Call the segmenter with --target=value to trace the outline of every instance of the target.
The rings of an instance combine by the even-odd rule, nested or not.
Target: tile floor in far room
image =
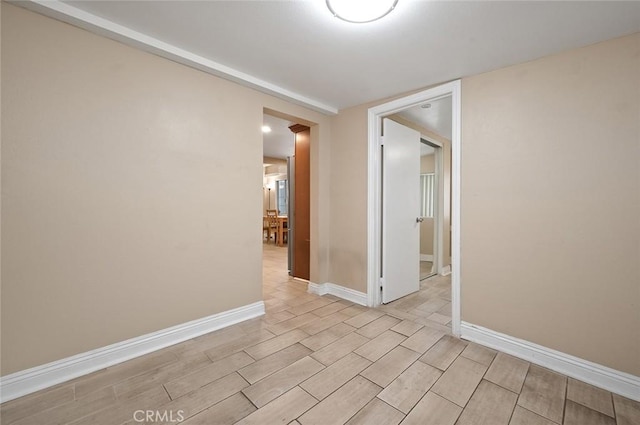
[[[186,425],[247,424],[265,425],[280,424],[322,425],[343,424],[463,425],[476,424],[499,425],[640,425],[640,404],[510,356],[451,337],[444,319],[432,314],[446,315],[446,278],[435,278],[425,290],[435,295],[370,310],[330,296],[320,297],[306,293],[306,285],[288,278],[286,270],[286,249],[264,244],[264,293],[267,315],[241,323],[4,404],[1,408],[1,424],[81,424],[136,425],[135,411],[146,410],[173,413],[173,418],[165,417],[168,421],[147,423],[175,423],[179,411]]]

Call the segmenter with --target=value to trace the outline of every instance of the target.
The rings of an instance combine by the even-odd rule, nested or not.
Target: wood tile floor
[[[264,294],[267,311],[265,316],[223,329],[4,404],[0,408],[2,424],[83,424],[134,425],[140,423],[181,423],[189,425],[256,424],[330,425],[334,424],[477,425],[635,425],[640,424],[640,404],[510,356],[452,337],[445,326],[430,316],[437,312],[444,315],[446,279],[430,283],[431,293],[439,291],[441,302],[424,305],[428,300],[410,307],[401,303],[371,310],[330,296],[319,297],[307,293],[305,285],[288,278],[286,270],[286,248],[264,245]],[[425,317],[412,310],[432,313]],[[146,420],[146,410],[153,416]]]

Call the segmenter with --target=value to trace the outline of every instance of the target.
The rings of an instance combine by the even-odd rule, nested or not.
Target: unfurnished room
[[[218,0],[0,0],[0,423],[4,425],[279,425],[640,425],[640,1]]]

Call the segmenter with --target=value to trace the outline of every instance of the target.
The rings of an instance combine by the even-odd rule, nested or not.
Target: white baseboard
[[[433,255],[427,254],[420,254],[420,261],[426,261],[433,262]]]
[[[442,268],[441,275],[444,276],[450,275],[452,273],[450,264],[449,266],[445,266]]]
[[[308,288],[308,292],[318,295],[323,295],[328,294],[333,295],[360,305],[367,306],[367,294],[362,292],[331,283],[317,284],[309,281]]]
[[[22,371],[0,378],[0,402],[2,403],[34,392],[140,356],[196,337],[265,314],[264,302],[260,301],[255,303],[178,325],[107,346]]]
[[[640,401],[640,377],[616,370],[527,341],[512,337],[492,330],[468,323],[461,322],[461,337],[479,344],[493,348],[582,381],[634,400]]]

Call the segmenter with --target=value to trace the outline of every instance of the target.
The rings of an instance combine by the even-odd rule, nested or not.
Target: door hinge
[[[380,136],[379,139],[379,143],[381,146],[384,145],[384,136]]]

